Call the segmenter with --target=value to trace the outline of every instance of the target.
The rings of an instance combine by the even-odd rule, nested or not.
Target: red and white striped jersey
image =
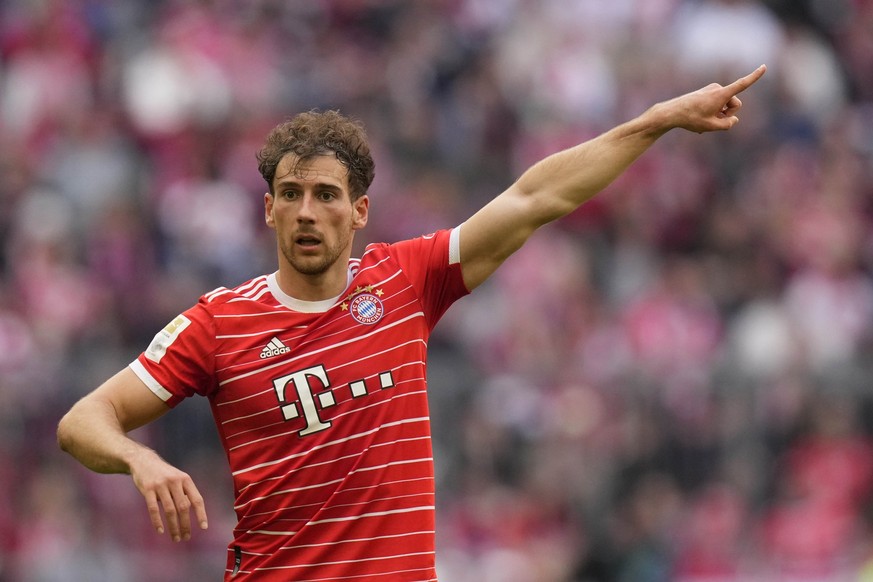
[[[173,320],[130,367],[170,407],[193,394],[208,396],[233,476],[238,523],[229,550],[226,580],[435,580],[434,487],[432,453],[426,391],[426,351],[429,334],[446,309],[465,293],[458,257],[458,228],[394,244],[370,244],[361,258],[350,262],[348,289],[338,298],[320,302],[301,302],[280,291],[274,274],[259,277],[233,289],[220,288],[203,296],[199,303]]]

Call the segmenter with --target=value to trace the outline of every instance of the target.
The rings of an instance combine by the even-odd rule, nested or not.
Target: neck
[[[324,273],[316,275],[308,275],[300,272],[284,262],[280,264],[276,279],[281,290],[288,295],[303,301],[319,301],[329,299],[340,295],[346,288],[348,284],[348,272],[347,268],[348,260],[339,265],[343,268],[334,268]]]

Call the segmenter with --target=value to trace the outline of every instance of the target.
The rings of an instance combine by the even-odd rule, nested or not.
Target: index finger
[[[730,92],[731,95],[735,95],[743,91],[759,80],[767,70],[766,65],[762,64],[751,73],[738,79],[725,87],[726,91]]]
[[[203,498],[192,481],[186,484],[183,489],[191,504],[194,509],[195,515],[197,519],[199,527],[204,530],[208,528],[208,521],[204,502]]]

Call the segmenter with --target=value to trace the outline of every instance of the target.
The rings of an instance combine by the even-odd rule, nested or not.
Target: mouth
[[[317,247],[321,244],[321,238],[313,234],[298,234],[294,240],[295,244],[303,248],[308,249],[313,249]]]

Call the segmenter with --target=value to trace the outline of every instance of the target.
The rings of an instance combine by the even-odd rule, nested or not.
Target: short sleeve
[[[458,244],[457,229],[446,230],[389,245],[390,252],[398,262],[401,268],[421,299],[431,329],[451,305],[460,298],[468,294],[469,290],[464,285],[458,253]]]
[[[195,395],[210,395],[215,388],[214,371],[214,349],[215,337],[211,316],[202,301],[178,316],[157,333],[147,348],[129,365],[135,374],[162,400],[171,407],[175,406],[185,398]]]

